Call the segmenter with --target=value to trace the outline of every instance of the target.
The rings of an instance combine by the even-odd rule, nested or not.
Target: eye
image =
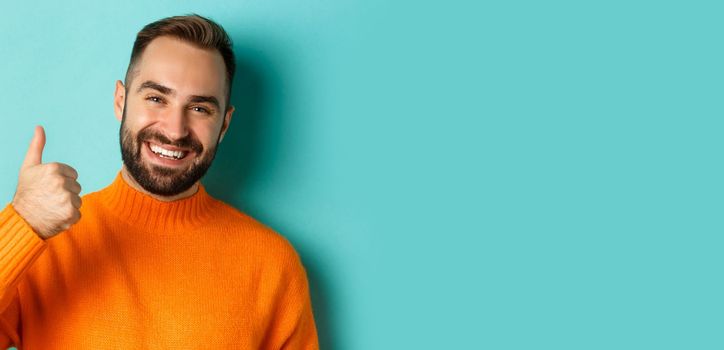
[[[160,97],[156,96],[150,96],[145,99],[153,102],[158,103],[164,102],[163,101]]]
[[[200,112],[207,114],[210,114],[210,111],[207,109],[203,107],[197,106],[195,106],[191,108],[195,111]]]

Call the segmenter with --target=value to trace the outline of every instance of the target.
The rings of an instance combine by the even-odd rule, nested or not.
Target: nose
[[[175,141],[186,137],[189,133],[187,117],[184,108],[169,108],[167,113],[163,116],[161,126],[164,133],[170,140]]]

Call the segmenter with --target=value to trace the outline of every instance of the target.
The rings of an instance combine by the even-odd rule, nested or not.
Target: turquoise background
[[[204,181],[210,192],[275,228],[296,246],[308,270],[321,346],[330,349],[723,349],[722,219],[722,25],[721,1],[578,1],[438,2],[362,0],[317,1],[211,1],[17,2],[7,5],[0,26],[0,91],[1,117],[0,200],[11,201],[18,171],[36,124],[44,124],[48,138],[43,161],[60,161],[77,168],[85,194],[107,186],[121,167],[118,127],[111,108],[115,80],[123,78],[135,34],[145,24],[166,16],[196,12],[220,22],[234,38],[239,67],[232,100],[238,109],[214,166]]]

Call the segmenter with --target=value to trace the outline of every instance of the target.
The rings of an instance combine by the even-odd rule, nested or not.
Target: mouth
[[[162,165],[169,166],[178,166],[186,164],[191,159],[195,156],[195,152],[187,149],[182,149],[174,147],[165,146],[147,141],[145,140],[143,148],[147,154],[148,158],[152,160],[152,162]]]

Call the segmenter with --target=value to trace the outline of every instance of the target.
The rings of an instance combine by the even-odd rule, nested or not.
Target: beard
[[[135,135],[125,126],[127,108],[124,106],[120,134],[120,143],[123,162],[129,173],[141,187],[150,193],[162,196],[174,196],[187,190],[203,177],[213,162],[219,142],[219,137],[213,147],[205,152],[202,144],[190,134],[185,137],[174,142],[162,134],[152,129],[143,129]],[[146,141],[153,141],[161,145],[169,145],[193,151],[195,157],[187,168],[174,168],[145,163],[140,152]]]

